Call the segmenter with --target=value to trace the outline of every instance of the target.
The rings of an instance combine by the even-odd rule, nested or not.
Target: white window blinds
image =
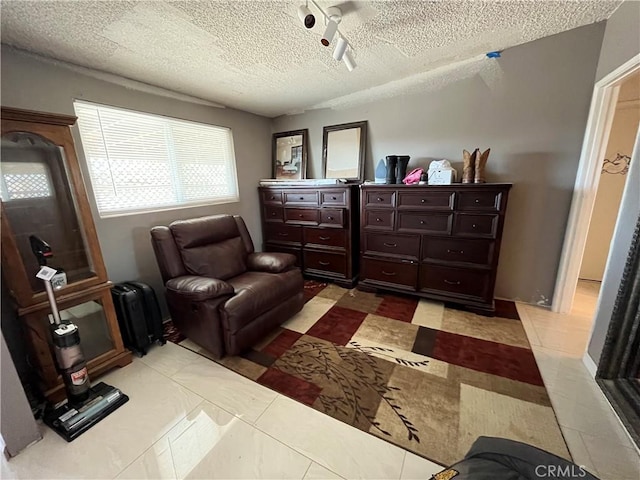
[[[184,206],[233,202],[238,200],[238,190],[232,132],[226,128],[115,108],[75,100],[74,105],[94,194],[101,217],[142,212]]]

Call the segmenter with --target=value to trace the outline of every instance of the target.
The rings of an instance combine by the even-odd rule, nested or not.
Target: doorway
[[[553,312],[569,314],[575,308],[592,319],[597,306],[601,281],[609,254],[609,247],[617,219],[620,202],[626,183],[628,169],[638,132],[638,123],[633,120],[640,115],[640,54],[596,83],[595,87],[581,155],[557,278],[552,307]]]
[[[629,76],[619,85],[619,89],[600,173],[592,212],[581,262],[572,311],[589,317],[593,317],[598,299],[623,194],[627,182],[630,163],[640,123],[640,69]]]

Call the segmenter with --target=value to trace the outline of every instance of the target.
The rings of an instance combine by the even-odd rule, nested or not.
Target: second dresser
[[[326,280],[330,280],[347,287],[351,287],[357,282],[359,242],[358,187],[354,185],[333,185],[329,186],[259,187],[260,203],[263,231],[264,250],[291,253],[296,256],[305,276]]]
[[[454,184],[439,186],[373,185],[362,185],[361,190],[361,285],[409,293],[431,298],[463,304],[482,313],[490,314],[494,312],[494,288],[508,194],[512,184]]]

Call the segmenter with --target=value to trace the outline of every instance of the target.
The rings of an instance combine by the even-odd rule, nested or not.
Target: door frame
[[[572,307],[592,214],[594,207],[601,171],[616,108],[620,85],[626,79],[640,69],[640,55],[636,55],[619,67],[595,83],[574,189],[556,281],[551,310],[560,313],[569,313]]]

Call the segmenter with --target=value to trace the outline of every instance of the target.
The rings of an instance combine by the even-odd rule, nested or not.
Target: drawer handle
[[[299,197],[299,200],[304,200],[304,197]]]
[[[326,217],[329,219],[327,220],[334,220],[334,217],[330,216]]]
[[[330,237],[328,236],[320,236],[319,239],[324,241],[329,240],[330,240]]]
[[[384,246],[391,247],[397,247],[397,244],[395,243],[385,243],[387,242],[383,243]]]
[[[394,276],[397,274],[394,272],[387,272],[383,270],[382,270],[381,274],[388,276]]]
[[[426,224],[427,223],[423,220],[421,220],[420,223],[422,225]]]
[[[382,202],[383,200],[383,198],[381,197],[377,197],[377,201]]]
[[[273,213],[270,215],[275,216],[278,214],[276,212],[271,212]]]
[[[284,237],[288,236],[288,233],[283,232],[279,232],[278,235]]]
[[[472,224],[472,228],[475,228],[473,229],[477,228],[477,225],[476,224]]]
[[[380,218],[376,218],[376,222],[382,222],[382,219]]]
[[[270,198],[272,200],[276,199],[274,198],[276,197],[272,195]]]
[[[421,203],[426,203],[427,200],[425,199],[421,199]]]
[[[450,281],[446,279],[444,279],[444,283],[451,285],[459,285],[462,283],[459,281]]]
[[[480,203],[480,200],[479,199],[475,199],[475,203],[478,204]]]
[[[447,249],[447,253],[454,254],[464,254],[464,251],[462,250],[457,250]]]
[[[300,217],[298,218],[303,218],[304,215],[302,214],[297,215]]]
[[[327,266],[330,265],[330,262],[319,261],[318,263],[323,266]]]
[[[331,196],[332,200],[337,200],[337,197],[333,196],[332,197]]]

